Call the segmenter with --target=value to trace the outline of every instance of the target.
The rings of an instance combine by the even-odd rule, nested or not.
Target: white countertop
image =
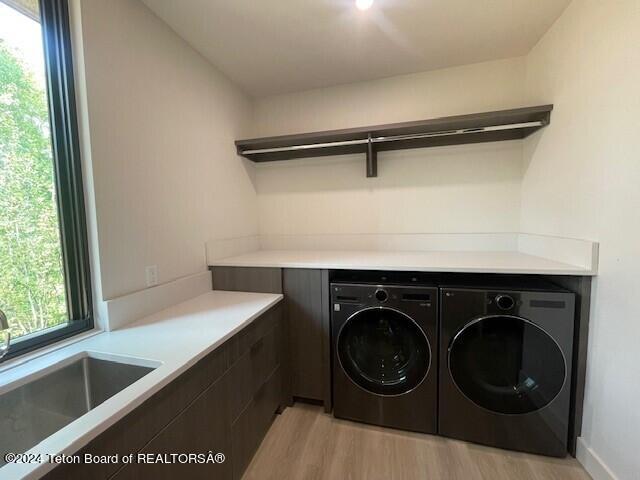
[[[89,412],[33,447],[29,453],[56,454],[61,453],[72,454],[127,414],[241,329],[282,299],[282,295],[253,293],[212,291],[135,322],[113,332],[103,332],[0,372],[0,392],[11,388],[12,382],[18,382],[26,376],[51,366],[69,357],[86,351],[97,352],[106,358],[113,355],[143,359],[141,363],[156,362],[160,364],[156,369]],[[0,469],[0,479],[38,478],[54,467],[50,463],[36,464],[8,464]]]
[[[304,251],[282,250],[263,250],[237,256],[215,260],[211,266],[298,268],[409,271],[441,272],[494,273],[564,275],[593,275],[591,271],[579,266],[559,262],[518,252],[458,251],[398,252],[376,251]]]

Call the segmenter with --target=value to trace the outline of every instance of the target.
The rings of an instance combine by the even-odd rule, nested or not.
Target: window
[[[6,357],[11,357],[91,328],[93,324],[92,317],[87,243],[75,105],[67,0],[41,0],[39,4],[34,0],[0,0],[0,308],[7,316],[11,338],[11,346]]]

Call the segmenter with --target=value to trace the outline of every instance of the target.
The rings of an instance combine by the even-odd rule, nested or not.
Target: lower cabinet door
[[[323,401],[325,396],[325,374],[328,370],[325,361],[323,338],[325,334],[323,328],[323,279],[322,270],[294,269],[283,269],[283,285],[285,298],[286,314],[289,332],[289,360],[291,368],[291,387],[293,396],[309,399]]]
[[[232,425],[232,447],[234,480],[240,480],[242,476],[267,432],[274,417],[282,396],[282,380],[279,366],[269,377],[265,383],[257,390],[252,400]]]
[[[122,468],[113,478],[119,480],[130,480],[151,479],[155,480],[198,479],[232,480],[231,431],[229,419],[228,392],[228,375],[226,375],[201,394],[193,403],[169,424],[135,456],[134,462]],[[210,451],[217,463],[199,463],[203,457],[193,459],[183,456],[188,454],[204,455],[205,461]],[[221,456],[215,454],[224,454],[224,462]]]

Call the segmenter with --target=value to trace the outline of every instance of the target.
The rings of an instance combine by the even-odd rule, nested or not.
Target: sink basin
[[[156,368],[160,363],[145,360],[88,352],[83,352],[69,358],[0,389],[0,462],[0,466],[4,464],[4,453],[9,452],[20,453],[28,450],[46,438],[132,384]]]

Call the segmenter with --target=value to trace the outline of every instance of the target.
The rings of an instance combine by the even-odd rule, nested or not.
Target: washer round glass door
[[[394,309],[383,307],[372,307],[354,313],[343,326],[338,336],[337,345],[337,354],[342,368],[348,377],[356,384],[367,391],[380,395],[400,395],[416,388],[428,374],[431,358],[430,345],[422,329],[408,316]]]
[[[467,398],[479,406],[491,411],[504,414],[524,414],[538,410],[549,404],[560,392],[564,384],[566,374],[565,359],[557,343],[541,328],[529,321],[519,317],[509,316],[489,316],[472,321],[456,334],[450,344],[448,354],[449,370],[456,385]]]

